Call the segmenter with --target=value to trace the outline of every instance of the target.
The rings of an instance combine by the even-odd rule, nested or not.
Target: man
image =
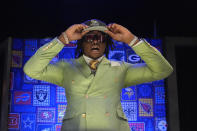
[[[70,27],[57,38],[46,44],[38,50],[32,58],[28,61],[24,67],[24,72],[29,76],[33,78],[50,82],[66,88],[67,106],[66,113],[63,120],[61,131],[130,131],[127,119],[125,116],[120,103],[120,95],[122,88],[134,85],[157,80],[165,78],[170,75],[173,69],[163,56],[152,46],[143,40],[140,40],[127,29],[119,24],[109,24],[108,26],[104,23],[98,20],[93,19],[85,22],[82,24],[77,24]],[[124,62],[109,61],[106,57],[107,57],[108,50],[112,44],[109,39],[110,37],[115,40],[123,42],[128,45],[147,63],[143,65],[134,65]],[[54,65],[49,64],[50,60],[58,54],[67,43],[74,40],[78,40],[78,46],[76,52],[77,59],[73,59],[66,61],[61,61]]]

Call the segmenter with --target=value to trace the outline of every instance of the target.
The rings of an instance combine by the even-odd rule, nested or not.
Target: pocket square
[[[111,62],[111,66],[121,66],[120,62],[112,61]]]

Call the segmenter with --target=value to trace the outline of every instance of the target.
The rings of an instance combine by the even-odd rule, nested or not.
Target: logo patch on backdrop
[[[21,131],[34,131],[35,129],[35,125],[36,125],[35,121],[36,119],[36,115],[34,114],[22,114],[21,117]]]
[[[58,123],[62,123],[63,118],[66,110],[67,105],[58,105]]]
[[[139,96],[137,97],[148,98],[153,97],[152,84],[150,84],[146,83],[148,84],[143,84],[137,85],[138,92]]]
[[[136,121],[137,119],[137,103],[135,102],[121,102],[122,107],[125,114],[129,122],[130,121]]]
[[[24,82],[27,83],[37,83],[39,81],[32,78],[25,74],[24,75]]]
[[[132,87],[124,88],[122,89],[121,96],[121,100],[124,101],[135,101],[137,96],[136,95],[136,86],[130,86]]]
[[[60,124],[56,124],[56,131],[61,131],[61,125]]]
[[[143,122],[133,122],[129,123],[129,124],[131,131],[145,131],[145,123]]]
[[[47,108],[37,108],[37,122],[38,122],[49,123],[47,122],[54,123],[55,121],[55,108],[49,107],[45,107]]]
[[[165,91],[164,87],[155,87],[155,103],[158,104],[165,104]]]
[[[135,53],[132,49],[127,49],[126,52],[127,58],[127,62],[132,64],[141,63],[142,63],[142,61],[140,57],[136,54]]]
[[[139,102],[139,116],[148,117],[152,117],[153,115],[153,100],[151,99],[141,99],[140,97]]]
[[[13,50],[12,53],[12,66],[10,67],[21,68],[22,66],[22,51],[17,51]]]
[[[167,123],[165,117],[161,118],[157,118],[156,116],[155,120],[156,122],[155,131],[167,131]]]
[[[109,54],[109,58],[110,60],[119,61],[125,61],[125,58],[124,51],[120,50],[113,50],[115,51],[110,51]]]
[[[8,129],[19,129],[19,120],[20,122],[19,117],[20,119],[19,113],[9,113],[8,118]]]
[[[38,124],[36,130],[37,131],[55,131],[55,129],[53,125],[51,124]]]
[[[67,102],[65,94],[65,88],[57,86],[56,89],[56,102],[59,103],[66,103]]]
[[[33,92],[33,106],[49,106],[50,104],[50,86],[48,85],[34,85]]]
[[[37,40],[33,39],[35,40],[32,40],[28,39],[30,40],[25,40],[25,56],[31,56],[36,52],[37,48]]]
[[[19,104],[30,105],[31,103],[31,97],[32,93],[30,92],[19,91],[15,91],[14,94],[14,104]]]

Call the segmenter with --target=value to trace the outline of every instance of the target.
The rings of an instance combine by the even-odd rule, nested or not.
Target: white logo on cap
[[[98,21],[94,20],[91,20],[90,26],[99,26],[99,25]]]

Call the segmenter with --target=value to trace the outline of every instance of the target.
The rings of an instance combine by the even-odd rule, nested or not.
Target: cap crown
[[[105,26],[107,25],[103,22],[99,20],[95,19],[90,19],[92,20],[88,20],[83,23],[83,24],[87,25],[91,27],[96,26]]]

